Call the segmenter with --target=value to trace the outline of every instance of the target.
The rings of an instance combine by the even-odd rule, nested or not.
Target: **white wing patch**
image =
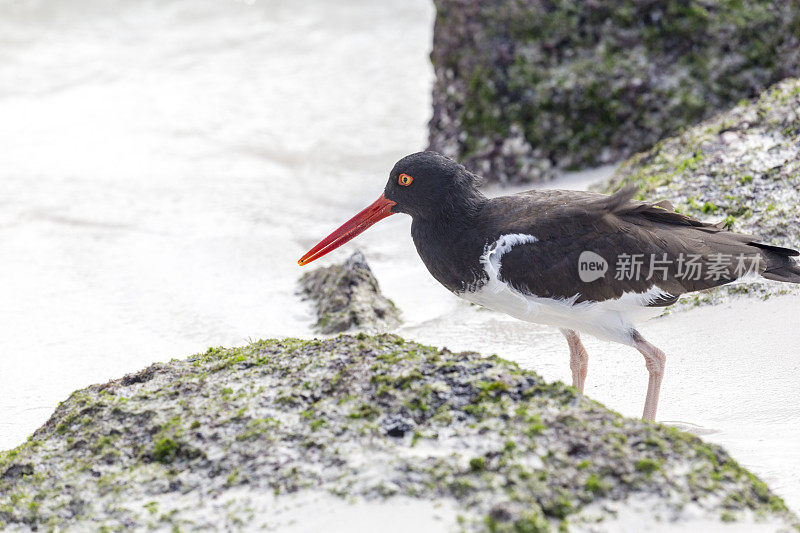
[[[646,306],[670,295],[655,285],[643,293],[627,292],[618,298],[599,302],[586,301],[575,303],[580,296],[579,292],[568,298],[547,298],[525,294],[500,279],[502,257],[515,246],[539,242],[535,236],[526,234],[507,234],[487,246],[480,259],[489,280],[468,288],[458,295],[471,302],[509,315],[524,321],[539,323],[585,332],[602,339],[630,344],[635,322],[656,316],[662,312],[662,308]]]

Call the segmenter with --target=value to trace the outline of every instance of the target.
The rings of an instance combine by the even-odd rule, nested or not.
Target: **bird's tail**
[[[800,251],[758,242],[756,237],[726,231],[726,220],[713,224],[697,220],[686,215],[675,212],[672,204],[667,201],[652,203],[631,200],[637,191],[636,187],[628,185],[603,200],[605,208],[609,211],[620,216],[633,213],[659,223],[681,226],[690,226],[707,234],[709,239],[706,244],[713,242],[717,250],[740,254],[744,250],[741,245],[758,248],[762,261],[757,273],[769,280],[792,283],[800,283],[800,263],[793,258],[800,256]],[[750,249],[748,255],[752,253]]]
[[[765,261],[765,266],[764,271],[760,273],[766,279],[783,282],[796,283],[800,283],[800,264],[792,258],[800,255],[799,251],[791,249],[759,243],[750,243],[750,245],[760,249],[762,257]]]

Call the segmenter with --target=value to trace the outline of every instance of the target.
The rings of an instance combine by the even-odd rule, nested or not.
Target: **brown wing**
[[[517,220],[513,228],[504,227],[503,232],[533,235],[538,241],[515,246],[502,257],[500,277],[523,292],[551,298],[569,298],[577,296],[577,301],[601,301],[620,297],[624,292],[644,293],[655,286],[664,292],[649,305],[668,305],[684,293],[706,289],[728,283],[751,271],[767,277],[777,271],[782,281],[800,281],[800,269],[788,256],[797,255],[797,251],[760,244],[755,237],[727,232],[719,225],[708,224],[673,211],[668,203],[655,204],[631,200],[635,190],[625,189],[611,196],[596,193],[569,191],[534,191],[492,200],[488,206],[493,212],[492,220]],[[605,274],[592,280],[599,272],[597,257],[601,257],[608,267]]]

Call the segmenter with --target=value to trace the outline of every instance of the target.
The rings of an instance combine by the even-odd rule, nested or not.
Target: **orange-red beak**
[[[310,250],[298,261],[299,266],[303,266],[323,256],[356,237],[377,222],[393,214],[389,209],[397,203],[387,199],[383,194],[374,203],[364,209],[329,235]]]

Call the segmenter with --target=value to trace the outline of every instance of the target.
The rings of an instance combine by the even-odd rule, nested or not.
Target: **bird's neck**
[[[459,194],[451,195],[435,212],[435,214],[428,222],[433,225],[446,225],[454,228],[463,227],[472,227],[479,214],[488,200],[481,192],[476,189],[470,188]]]
[[[456,201],[442,206],[435,217],[425,218],[414,218],[412,224],[412,236],[419,255],[432,275],[447,288],[455,292],[463,291],[465,282],[472,283],[482,275],[478,259],[485,243],[478,231],[480,214],[488,200],[479,192],[475,190],[475,194],[468,197],[462,196]]]

